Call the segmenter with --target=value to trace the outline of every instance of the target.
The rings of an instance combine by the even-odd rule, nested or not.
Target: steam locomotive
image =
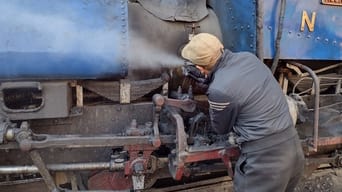
[[[185,62],[179,55],[179,51],[195,34],[203,32],[214,34],[222,40],[225,47],[233,51],[247,51],[255,54],[270,67],[283,91],[288,97],[289,104],[306,156],[305,178],[309,178],[315,170],[324,168],[338,170],[342,165],[342,87],[342,62],[342,1],[326,0],[305,1],[295,0],[268,1],[196,0],[60,0],[56,1],[40,0],[1,0],[0,5],[0,180],[0,191],[20,191],[21,187],[44,183],[38,191],[143,190],[156,186],[161,180],[169,178],[176,181],[191,182],[189,180],[213,178],[224,175],[233,176],[234,163],[239,154],[238,148],[234,143],[233,135],[215,135],[210,130],[207,99],[203,90],[190,76],[192,71],[185,67]],[[328,182],[319,187],[334,187]],[[304,190],[304,183],[298,190]]]

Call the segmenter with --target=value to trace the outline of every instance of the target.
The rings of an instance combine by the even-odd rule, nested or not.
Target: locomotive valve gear
[[[219,40],[214,36],[206,33],[202,33],[195,36],[182,50],[182,56],[195,64],[208,77],[209,87],[207,93],[208,97],[209,109],[212,130],[220,135],[224,135],[234,131],[237,136],[236,143],[240,146],[241,154],[235,166],[234,185],[235,191],[239,192],[250,191],[260,192],[271,191],[293,191],[301,176],[304,166],[304,159],[303,152],[300,146],[300,142],[291,117],[286,99],[269,69],[254,55],[248,52],[234,53],[227,49],[222,52],[223,47]],[[234,142],[235,138],[229,138],[230,142]]]

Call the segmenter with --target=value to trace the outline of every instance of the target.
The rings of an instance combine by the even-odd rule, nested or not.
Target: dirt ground
[[[295,192],[342,192],[342,169],[330,169],[328,170],[319,170],[314,173],[311,177],[304,181],[300,183]],[[232,192],[232,181],[229,177],[225,176],[219,178],[211,179],[193,183],[189,183],[170,187],[154,188],[143,191],[147,192],[168,192],[166,191],[180,192]],[[47,188],[43,182],[36,182],[22,185],[8,186],[0,186],[0,192],[23,192],[21,191],[30,192],[48,192]]]

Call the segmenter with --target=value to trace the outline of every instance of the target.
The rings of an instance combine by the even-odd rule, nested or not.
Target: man
[[[238,135],[237,141],[241,150],[241,154],[235,166],[234,185],[235,191],[240,192],[246,191],[255,192],[262,192],[293,191],[301,176],[304,164],[304,158],[300,142],[292,121],[289,111],[286,99],[281,90],[277,82],[266,65],[261,62],[257,57],[252,54],[247,52],[233,53],[229,50],[225,49],[219,39],[212,35],[207,33],[202,33],[194,36],[191,40],[182,50],[182,57],[190,61],[207,76],[209,83],[209,87],[207,91],[212,129],[218,134],[226,134],[233,131]]]

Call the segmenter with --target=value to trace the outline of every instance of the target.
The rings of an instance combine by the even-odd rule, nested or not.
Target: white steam
[[[129,59],[131,64],[133,64],[129,66],[133,69],[147,69],[170,68],[176,68],[181,66],[184,64],[184,60],[177,55],[177,51],[169,51],[161,48],[157,46],[154,42],[150,42],[136,34],[130,34],[130,41],[132,44],[129,53]],[[177,41],[177,39],[174,40]]]

